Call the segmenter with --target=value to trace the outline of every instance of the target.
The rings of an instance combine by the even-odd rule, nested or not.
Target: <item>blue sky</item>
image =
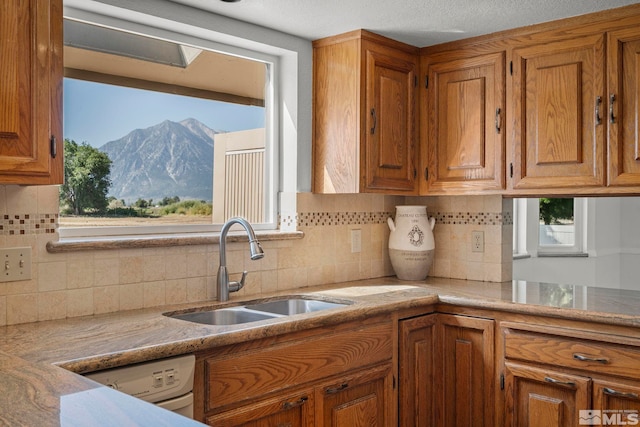
[[[195,118],[211,128],[220,131],[236,131],[264,127],[264,108],[254,107],[220,102],[121,87],[65,78],[64,83],[64,138],[72,139],[79,143],[86,142],[98,148],[107,142],[121,138],[133,130],[149,127],[168,119],[176,122],[189,118]]]

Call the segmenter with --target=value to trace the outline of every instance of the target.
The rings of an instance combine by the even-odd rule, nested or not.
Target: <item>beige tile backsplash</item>
[[[246,244],[229,242],[227,260],[232,277],[244,270],[250,271],[245,288],[231,298],[254,296],[273,291],[294,289],[308,286],[394,275],[386,252],[389,232],[386,220],[398,204],[426,204],[428,213],[437,219],[435,228],[436,254],[430,276],[490,281],[511,280],[511,236],[512,230],[511,205],[499,196],[452,197],[408,197],[373,195],[319,195],[299,193],[296,217],[281,220],[297,221],[298,229],[306,233],[303,239],[262,242],[266,256],[260,261],[249,261]],[[0,247],[32,246],[32,280],[0,283],[0,325],[4,325],[105,313],[178,303],[207,301],[215,298],[215,276],[218,266],[218,245],[209,245],[140,249],[100,250],[51,254],[46,251],[46,242],[57,239],[58,186],[35,187],[0,185]],[[474,229],[484,231],[486,250],[482,253],[471,253],[471,233]],[[352,229],[361,229],[362,249],[361,253],[351,253],[350,237]]]

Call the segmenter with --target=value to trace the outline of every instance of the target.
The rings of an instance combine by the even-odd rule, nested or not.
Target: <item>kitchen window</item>
[[[204,40],[197,44],[184,35],[150,28],[135,32],[123,31],[110,19],[108,25],[65,19],[65,138],[75,143],[66,154],[69,158],[68,173],[74,173],[73,155],[83,150],[92,153],[94,148],[108,155],[111,171],[105,202],[97,205],[86,202],[81,212],[64,191],[68,191],[72,196],[96,175],[91,173],[73,189],[62,186],[60,226],[60,237],[87,237],[94,236],[217,231],[226,219],[232,216],[243,216],[253,223],[256,229],[276,229],[278,160],[276,138],[279,113],[275,100],[277,57],[250,51],[228,53]],[[67,183],[74,184],[74,177],[68,175]]]
[[[586,244],[587,198],[515,198],[513,202],[514,225],[513,230],[513,258],[521,258],[531,256],[543,257],[548,256],[586,256]]]

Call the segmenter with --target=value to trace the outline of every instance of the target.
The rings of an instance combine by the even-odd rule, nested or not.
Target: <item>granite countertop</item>
[[[390,277],[285,292],[281,295],[298,295],[354,303],[342,308],[233,326],[215,326],[193,323],[167,317],[163,313],[205,306],[216,307],[239,304],[240,300],[180,305],[2,327],[0,338],[0,424],[15,425],[63,426],[77,425],[78,415],[101,426],[120,425],[126,420],[128,425],[201,425],[177,416],[183,424],[167,419],[166,411],[92,382],[78,374],[199,351],[248,340],[329,325],[414,307],[429,307],[438,303],[533,314],[635,327],[640,327],[640,292],[621,290],[513,281],[497,283],[431,278],[421,282],[405,282]]]

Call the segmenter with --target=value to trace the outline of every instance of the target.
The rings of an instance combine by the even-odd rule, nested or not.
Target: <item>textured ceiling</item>
[[[415,0],[244,0],[234,3],[228,3],[218,0],[170,0],[172,1],[277,30],[311,40],[362,28],[420,47],[558,19],[636,3],[635,0]]]

